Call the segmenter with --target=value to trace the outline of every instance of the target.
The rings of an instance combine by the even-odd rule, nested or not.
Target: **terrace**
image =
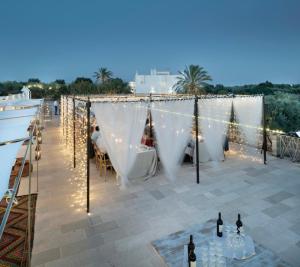
[[[191,164],[184,164],[180,167],[177,180],[171,182],[165,175],[161,165],[156,175],[146,180],[142,179],[131,180],[130,185],[122,191],[116,183],[115,174],[109,174],[106,180],[100,175],[93,160],[90,160],[90,212],[87,216],[86,207],[85,168],[73,168],[72,151],[67,149],[57,119],[46,124],[43,146],[43,159],[40,163],[39,194],[36,210],[35,235],[32,258],[32,266],[166,266],[164,260],[153,247],[152,242],[174,233],[215,218],[221,210],[224,222],[235,223],[237,213],[241,214],[245,229],[257,243],[262,245],[282,259],[286,266],[299,266],[300,238],[300,196],[299,164],[268,155],[268,164],[264,166],[261,153],[254,149],[247,149],[247,155],[236,145],[232,144],[224,162],[212,162],[200,163],[200,185],[195,185],[195,167]]]
[[[290,159],[275,158],[267,152],[265,143],[267,128],[261,126],[263,96],[248,97],[212,96],[199,98],[192,96],[93,96],[91,106],[89,98],[61,97],[61,119],[51,113],[52,103],[33,99],[21,93],[11,99],[3,99],[1,103],[1,162],[7,162],[1,170],[2,181],[1,188],[5,193],[2,202],[1,240],[2,254],[0,263],[18,265],[45,266],[187,266],[185,246],[191,233],[194,237],[198,259],[204,263],[203,249],[209,244],[209,248],[224,240],[223,253],[227,253],[228,245],[235,254],[239,250],[233,242],[238,236],[234,229],[231,243],[227,226],[234,223],[239,212],[244,226],[242,237],[251,237],[254,242],[254,255],[246,256],[246,248],[242,253],[243,260],[237,260],[238,254],[226,257],[227,266],[299,266],[300,238],[300,183],[299,179],[300,165],[294,161],[297,154],[291,152],[293,147],[288,146]],[[221,211],[225,226],[225,238],[218,239],[215,232],[217,215]],[[93,142],[90,130],[96,124],[100,125],[103,143]],[[216,258],[218,266],[224,266],[223,257],[216,249],[209,261]],[[134,134],[150,129],[150,141],[144,131],[142,141],[156,148],[141,145],[139,133],[135,139]],[[226,131],[229,142],[229,151],[223,145]],[[107,168],[107,159],[111,159],[113,167]],[[195,139],[194,151],[188,144]],[[245,116],[250,108],[257,111]],[[287,150],[279,149],[283,157]],[[182,150],[186,155],[182,163]],[[130,141],[124,142],[129,135]],[[35,159],[31,158],[34,150]],[[124,165],[124,154],[127,158]],[[15,162],[12,169],[11,162]]]

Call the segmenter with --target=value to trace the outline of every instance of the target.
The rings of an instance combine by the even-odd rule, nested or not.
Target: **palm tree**
[[[200,65],[189,65],[188,67],[187,65],[184,71],[179,71],[180,77],[179,75],[178,80],[176,84],[174,85],[176,92],[182,93],[197,94],[201,93],[200,94],[205,92],[204,88],[207,84],[206,81],[211,81],[212,79],[204,69],[205,68],[198,66]]]
[[[108,81],[112,78],[113,73],[106,68],[100,68],[97,73],[96,71],[94,74],[94,77],[96,77],[96,81],[101,82],[102,84]]]

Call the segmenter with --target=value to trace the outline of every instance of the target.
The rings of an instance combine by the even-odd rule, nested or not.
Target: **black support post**
[[[90,211],[90,164],[89,160],[90,152],[90,111],[91,103],[89,97],[88,100],[86,104],[87,114],[87,136],[86,134],[87,142],[87,147],[86,151],[87,155],[87,163],[86,161],[87,167],[87,213],[91,212]]]
[[[73,168],[76,168],[76,144],[75,140],[76,136],[76,128],[75,111],[75,98],[73,95]]]
[[[62,103],[60,104],[61,108],[62,116],[62,124],[63,132],[63,136],[65,136],[65,129],[64,126],[65,128],[64,123],[65,125],[64,120],[64,115],[65,117],[64,110],[65,108],[64,107],[65,103],[64,98],[64,96],[62,96]]]
[[[152,117],[151,110],[151,106],[150,107],[149,112],[149,125],[150,131],[149,129],[150,133],[150,138],[152,141],[153,136],[152,127]],[[150,106],[152,101],[152,95],[151,92],[149,96],[150,101]]]
[[[198,121],[198,97],[196,94],[195,99],[194,113],[195,123],[196,139],[195,138],[196,144],[196,179],[198,185],[200,183],[199,170],[199,141],[198,134],[199,136]]]
[[[267,163],[267,137],[266,122],[266,118],[265,101],[265,96],[262,97],[263,113],[263,144],[262,149],[263,147],[264,164],[266,165]]]
[[[68,135],[69,131],[68,127],[69,123],[68,112],[68,95],[66,98],[66,146],[68,143]]]

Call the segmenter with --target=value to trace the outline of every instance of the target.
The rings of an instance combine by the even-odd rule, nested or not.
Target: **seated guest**
[[[96,142],[98,138],[100,135],[99,126],[97,126],[96,125],[95,130],[92,134],[91,136],[91,140],[94,142]]]

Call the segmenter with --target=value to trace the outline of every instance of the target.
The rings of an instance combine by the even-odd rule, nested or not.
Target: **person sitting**
[[[107,153],[107,151],[104,144],[103,139],[100,134],[96,141],[96,144],[100,151],[105,154]]]
[[[98,125],[97,127],[96,125],[95,130],[92,134],[91,136],[91,140],[95,143],[96,143],[98,138],[100,135],[100,130]]]

